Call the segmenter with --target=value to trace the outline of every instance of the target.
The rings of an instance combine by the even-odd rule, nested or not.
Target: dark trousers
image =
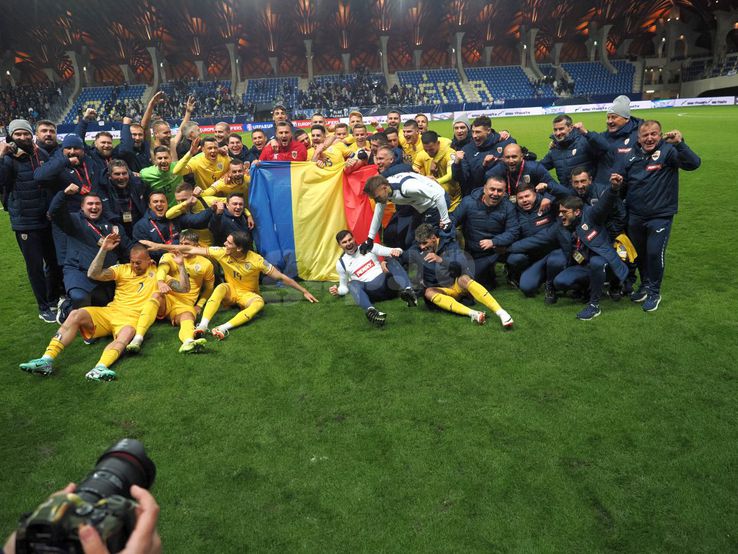
[[[114,293],[114,283],[100,282],[94,281],[88,278],[84,271],[74,268],[64,267],[64,282],[68,298],[71,303],[71,307],[75,309],[91,305],[99,306],[103,306],[112,300]]]
[[[567,267],[555,277],[553,283],[556,290],[564,291],[574,289],[585,291],[589,288],[590,292],[590,303],[597,304],[602,296],[602,289],[609,276],[610,282],[616,282],[617,278],[610,270],[606,259],[600,256],[596,255],[591,258],[587,264],[574,265]]]
[[[64,291],[61,271],[57,262],[51,228],[48,227],[44,229],[15,232],[18,244],[25,261],[26,269],[30,284],[40,310],[46,310],[55,305],[57,299]]]
[[[519,283],[519,288],[524,295],[530,297],[535,295],[543,282],[546,280],[547,256],[545,256],[524,268],[520,274]],[[519,258],[513,259],[517,268],[521,267]],[[513,255],[508,257],[508,263],[512,263],[510,261]],[[519,254],[515,254],[515,256],[526,256]]]
[[[637,251],[638,256],[636,261],[641,279],[641,286],[646,292],[659,295],[665,269],[665,253],[670,235],[673,218],[659,218],[647,219],[631,214],[628,221],[628,235]]]
[[[496,286],[496,281],[495,264],[500,260],[500,255],[496,253],[492,250],[490,255],[473,258],[474,266],[474,273],[473,278],[487,288],[492,288]]]
[[[405,270],[397,260],[391,258],[385,260],[388,268],[388,272],[378,276],[373,281],[363,282],[356,280],[349,281],[348,289],[357,304],[365,310],[372,306],[373,302],[392,298],[397,295],[400,290],[411,287],[409,278]]]

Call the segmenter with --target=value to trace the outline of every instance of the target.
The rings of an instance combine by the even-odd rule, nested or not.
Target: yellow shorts
[[[106,307],[86,307],[81,308],[88,313],[92,321],[93,326],[92,331],[84,328],[80,328],[80,332],[84,339],[96,338],[111,335],[115,338],[122,329],[127,326],[136,327],[140,313],[135,311],[124,311],[119,309]]]
[[[241,292],[234,289],[231,285],[227,285],[229,290],[228,295],[224,300],[228,305],[236,304],[243,308],[245,308],[252,300],[257,298],[263,300],[260,295],[254,292]]]
[[[440,290],[443,294],[451,297],[457,300],[467,292],[460,287],[456,279],[451,287],[433,287]]]
[[[196,318],[196,313],[194,305],[179,301],[167,295],[165,299],[166,304],[164,313],[160,319],[168,318],[173,322],[180,315],[187,313],[191,313]]]

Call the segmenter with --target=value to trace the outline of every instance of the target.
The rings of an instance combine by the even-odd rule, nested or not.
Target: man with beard
[[[592,182],[592,178],[587,168],[582,166],[574,168],[571,173],[571,187],[577,196],[582,199],[584,203],[591,206],[598,202],[604,195],[608,187],[599,183],[595,184]],[[625,231],[627,215],[623,201],[618,197],[613,204],[612,211],[608,214],[605,224],[608,230],[609,235],[612,240]]]
[[[422,137],[422,134],[428,131],[428,117],[424,114],[420,113],[415,116],[414,120],[417,124],[418,132]]]
[[[468,118],[464,116],[460,116],[453,121],[453,138],[451,144],[451,148],[455,151],[461,151],[471,140],[471,136],[469,122]]]
[[[388,112],[387,117],[387,127],[391,127],[399,130],[401,123],[401,112],[394,110]]]
[[[150,98],[140,124],[135,124],[130,117],[124,117],[122,121],[120,144],[113,150],[113,157],[125,161],[131,171],[137,174],[144,168],[151,165],[151,151],[150,142],[147,137],[148,127],[153,114],[154,107],[166,99],[163,91],[159,91]]]
[[[95,136],[93,147],[85,146],[86,153],[91,161],[99,166],[101,172],[107,169],[108,164],[112,158],[113,146],[113,139],[112,134],[106,131],[100,131]],[[93,108],[87,108],[75,129],[75,134],[85,141],[87,130],[90,123],[97,120],[97,111]]]
[[[160,192],[152,192],[149,197],[148,209],[144,215],[134,226],[132,236],[135,241],[146,240],[162,244],[177,244],[179,240],[179,233],[182,228],[202,229],[207,227],[213,212],[210,208],[196,214],[184,214],[173,220],[166,219],[167,205],[166,196]],[[158,262],[160,254],[151,256]]]
[[[57,133],[56,126],[53,122],[46,120],[41,120],[36,123],[36,145],[50,156],[56,152],[60,145],[57,141]]]
[[[88,277],[87,272],[104,237],[110,234],[115,234],[119,237],[115,248],[108,251],[106,258],[106,265],[112,265],[128,258],[131,242],[123,230],[104,216],[101,198],[96,193],[89,193],[83,196],[80,209],[70,213],[69,206],[79,194],[79,186],[71,183],[64,191],[58,192],[52,200],[49,210],[52,220],[66,236],[66,253],[63,264],[64,280],[67,299],[58,310],[57,321],[61,324],[67,317],[71,309],[89,305],[103,305],[110,300],[112,293],[109,286],[92,280]]]
[[[597,165],[594,175],[596,183],[608,185],[611,174],[623,165],[627,159],[631,157],[638,138],[638,128],[642,120],[631,116],[630,99],[624,95],[616,97],[607,113],[606,120],[607,130],[601,133],[589,132],[582,123],[575,123],[573,127],[579,131],[587,140],[597,161]]]
[[[110,190],[111,194],[108,207],[111,221],[123,227],[127,236],[131,236],[134,224],[142,217],[146,211],[149,191],[144,183],[137,177],[131,175],[129,169],[124,161],[119,159],[113,159],[110,164],[108,179],[111,185]]]
[[[142,181],[149,187],[151,191],[163,192],[166,196],[169,204],[171,205],[175,203],[174,191],[183,181],[182,176],[175,174],[172,170],[172,159],[169,147],[164,145],[154,147],[154,165],[143,169],[140,175]]]
[[[506,250],[517,239],[519,232],[519,223],[513,204],[506,199],[505,182],[496,177],[490,177],[482,188],[476,189],[462,200],[460,205],[451,215],[453,227],[461,226],[465,241],[465,248],[472,256],[474,263],[471,269],[473,278],[488,288],[496,287],[495,265]]]
[[[495,177],[499,178],[505,182],[507,195],[513,200],[517,192],[518,186],[524,182],[536,185],[542,184],[546,186],[553,184],[559,185],[539,162],[524,159],[522,148],[517,144],[508,144],[503,151],[503,163],[498,163],[486,172],[486,178]],[[550,206],[551,200],[549,197],[548,202],[543,202],[542,208],[543,212]]]
[[[604,224],[613,202],[617,196],[623,178],[613,174],[610,186],[601,200],[592,206],[585,205],[579,197],[569,196],[561,202],[559,210],[559,222],[543,231],[513,244],[509,251],[523,253],[544,248],[556,249],[549,256],[547,261],[546,292],[545,302],[550,305],[557,301],[556,291],[574,290],[584,294],[589,290],[589,303],[575,316],[581,320],[591,320],[601,314],[600,301],[605,281],[623,282],[628,274],[628,268],[615,251]]]
[[[280,123],[287,123],[291,134],[294,130],[292,123],[289,121],[288,114],[286,107],[280,104],[276,104],[273,108],[272,112],[273,124],[271,128],[265,130],[265,134],[268,140],[277,140],[277,128]]]
[[[206,137],[202,140],[198,137],[193,141],[190,149],[186,155],[178,161],[172,172],[177,175],[185,175],[192,174],[195,179],[195,184],[202,189],[207,188],[225,174],[228,170],[230,163],[230,158],[220,153],[217,141],[212,137]],[[202,152],[198,154],[198,149],[201,141],[202,143]]]
[[[631,294],[631,300],[643,304],[643,310],[647,312],[657,311],[661,300],[660,290],[665,268],[665,253],[674,217],[678,208],[679,168],[689,171],[696,170],[701,164],[701,160],[685,143],[681,132],[677,130],[670,131],[662,137],[660,122],[653,120],[643,121],[638,130],[638,141],[631,156],[626,162],[623,170],[613,175],[612,180],[625,184],[628,213],[628,235],[638,253],[637,262],[641,282],[639,288]]]
[[[386,313],[377,310],[373,303],[377,301],[389,299],[400,295],[410,308],[417,305],[417,299],[407,274],[396,258],[402,255],[402,250],[398,248],[391,249],[375,243],[370,250],[358,247],[351,231],[343,230],[336,235],[336,239],[343,252],[336,263],[336,270],[339,276],[339,284],[329,287],[329,293],[334,296],[344,296],[349,292],[358,306],[364,309],[366,317],[370,323],[380,327],[386,323]],[[385,272],[377,256],[385,257],[386,270]]]
[[[573,126],[571,117],[563,114],[555,117],[553,121],[553,130],[551,146],[549,151],[540,163],[548,170],[555,168],[558,182],[567,187],[571,187],[571,173],[574,168],[583,167],[591,174],[596,162],[594,155],[587,139]]]
[[[513,286],[517,286],[525,296],[531,297],[535,295],[541,285],[545,281],[547,256],[553,247],[542,247],[538,249],[531,248],[525,252],[516,252],[514,244],[509,248],[506,262],[508,275],[508,280]],[[536,190],[532,183],[522,183],[519,187],[515,206],[519,225],[519,240],[523,240],[543,231],[558,220],[556,215],[550,210],[544,213],[539,209],[543,198]]]
[[[247,197],[250,180],[250,176],[246,172],[246,168],[244,163],[237,159],[231,159],[228,172],[209,187],[203,190],[197,187],[193,190],[194,196],[227,198],[231,193],[239,193]]]
[[[473,121],[471,127],[472,141],[461,150],[456,152],[453,168],[454,179],[460,184],[463,196],[470,194],[472,190],[481,186],[486,180],[485,173],[502,157],[503,149],[509,144],[517,142],[507,132],[497,133],[492,129],[490,117],[480,116]]]
[[[273,145],[275,141],[272,141],[264,147],[260,156],[261,161],[307,161],[307,150],[303,143],[294,140],[290,124],[285,121],[280,121],[276,125],[276,146]]]
[[[208,226],[212,236],[214,244],[220,244],[224,243],[228,235],[238,232],[251,231],[254,227],[254,221],[250,213],[245,207],[245,200],[243,194],[239,193],[231,193],[227,198],[225,205],[221,202],[217,202],[212,206],[213,214]]]
[[[2,193],[2,203],[9,213],[11,226],[25,261],[27,275],[38,306],[39,318],[48,323],[54,323],[57,319],[54,313],[59,295],[63,293],[62,277],[56,256],[50,223],[47,217],[47,192],[34,177],[34,170],[49,159],[48,151],[33,144],[33,129],[27,120],[15,119],[8,126],[8,142],[0,142],[0,189]]]

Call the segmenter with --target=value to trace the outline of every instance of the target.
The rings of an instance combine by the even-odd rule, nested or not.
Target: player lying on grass
[[[117,373],[109,368],[118,358],[135,334],[135,328],[144,304],[156,290],[156,269],[145,247],[137,243],[130,250],[130,263],[114,265],[108,268],[102,267],[106,254],[116,248],[121,240],[118,234],[108,234],[102,241],[100,248],[88,269],[88,277],[97,281],[115,281],[115,298],[105,307],[85,307],[72,311],[68,317],[51,340],[43,356],[20,365],[21,370],[46,376],[53,372],[53,363],[56,358],[74,339],[78,331],[86,339],[96,338],[112,335],[114,340],[107,345],[95,367],[86,374],[86,379],[110,381],[117,378]],[[176,283],[176,287],[182,288],[180,284]]]
[[[150,241],[141,242],[151,250],[165,250],[171,252],[180,252],[186,255],[196,255],[207,256],[219,263],[222,267],[226,282],[217,286],[205,305],[203,315],[195,331],[195,338],[201,338],[208,330],[208,325],[222,303],[228,305],[238,305],[242,310],[227,322],[212,329],[211,333],[217,340],[223,340],[228,336],[229,330],[244,324],[253,319],[264,307],[264,300],[259,294],[259,277],[260,273],[280,281],[301,293],[310,303],[319,302],[309,291],[290,278],[283,274],[253,250],[252,238],[249,232],[236,232],[228,236],[223,247],[201,247],[189,245],[175,245],[157,244]]]
[[[161,257],[156,274],[158,289],[144,305],[136,327],[136,335],[126,348],[126,352],[135,353],[139,352],[146,332],[157,318],[161,319],[168,318],[173,325],[179,325],[179,338],[183,345],[179,349],[179,353],[195,353],[203,351],[207,339],[194,337],[196,315],[200,314],[205,303],[214,290],[214,269],[210,260],[200,255],[167,252]],[[180,244],[195,247],[199,246],[199,236],[193,231],[185,231],[180,236]]]
[[[399,294],[409,307],[417,306],[417,300],[406,271],[395,258],[403,254],[400,248],[389,248],[372,242],[371,250],[366,250],[365,246],[358,247],[351,231],[343,230],[336,235],[336,239],[343,252],[336,264],[336,270],[339,276],[339,286],[330,286],[329,291],[333,296],[343,296],[350,293],[356,303],[363,309],[369,322],[382,327],[386,321],[386,313],[377,310],[374,306],[373,302],[393,298]],[[380,263],[378,256],[385,256],[386,272]]]
[[[505,328],[513,327],[513,319],[499,304],[487,289],[470,277],[474,272],[469,266],[469,259],[458,246],[453,236],[444,233],[442,238],[432,225],[423,223],[415,231],[416,244],[405,254],[412,265],[416,265],[422,284],[426,301],[444,310],[461,315],[469,316],[475,323],[482,325],[486,320],[486,312],[473,310],[458,301],[462,296],[470,295],[478,302],[486,306],[497,315]]]

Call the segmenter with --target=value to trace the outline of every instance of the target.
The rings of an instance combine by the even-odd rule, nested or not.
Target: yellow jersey
[[[270,274],[273,270],[273,266],[257,253],[250,251],[244,257],[236,258],[227,254],[225,247],[209,247],[207,250],[207,255],[220,264],[223,269],[226,282],[238,293],[242,293],[246,292],[255,293],[259,293],[259,275],[262,273],[266,275]]]
[[[424,149],[417,153],[413,161],[413,170],[422,175],[434,178],[446,191],[449,195],[450,199],[449,211],[453,211],[461,202],[461,192],[460,185],[453,179],[452,172],[453,157],[455,154],[454,150],[450,147],[450,140],[443,137],[439,139],[440,145],[439,150],[432,159]]]
[[[201,197],[191,207],[187,201],[176,204],[168,209],[165,216],[168,220],[172,220],[186,213],[199,213],[212,205],[218,198],[212,197]],[[206,228],[204,229],[191,229],[199,236],[199,245],[206,247],[211,245],[213,241],[212,233]]]
[[[144,304],[157,289],[156,267],[153,263],[142,275],[136,275],[130,264],[118,264],[107,268],[114,273],[115,289],[114,299],[106,306],[124,311],[131,311],[140,312]]]
[[[224,178],[219,179],[207,188],[202,191],[201,196],[206,197],[219,197],[224,198],[233,193],[242,193],[246,202],[248,201],[248,189],[250,182],[250,175],[245,174],[242,184],[226,183]]]
[[[197,255],[184,258],[184,266],[190,282],[190,289],[186,292],[171,292],[167,294],[175,301],[191,306],[196,304],[203,306],[214,289],[214,268],[212,263],[205,257]],[[179,270],[172,253],[165,253],[159,263],[156,275],[158,281],[168,282],[179,278]]]
[[[211,160],[205,156],[202,152],[193,156],[188,151],[185,156],[179,160],[172,171],[176,175],[194,174],[196,185],[203,189],[206,189],[220,178],[228,171],[230,164],[230,157],[219,154],[215,160]]]
[[[417,140],[414,144],[409,143],[405,138],[403,134],[401,128],[398,132],[399,144],[403,151],[404,155],[404,159],[405,163],[412,164],[414,158],[417,153],[423,151],[422,142],[421,138],[419,133]]]
[[[344,162],[346,158],[348,158],[351,153],[351,148],[341,141],[337,141],[321,153],[321,158],[326,164],[326,166],[331,166],[340,164]]]

